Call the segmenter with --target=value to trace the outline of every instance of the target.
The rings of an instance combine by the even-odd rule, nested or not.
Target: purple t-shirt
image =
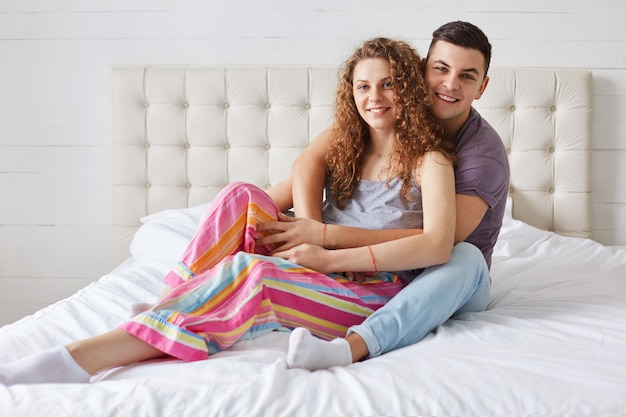
[[[509,186],[509,168],[506,150],[500,137],[493,127],[473,108],[468,119],[456,137],[456,154],[458,159],[455,171],[456,194],[479,196],[488,204],[488,208],[483,218],[477,227],[465,240],[479,248],[482,252],[490,268],[493,248],[497,240],[502,223]]]

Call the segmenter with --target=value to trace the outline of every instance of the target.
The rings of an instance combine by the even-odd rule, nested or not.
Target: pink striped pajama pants
[[[242,183],[233,183],[225,188],[210,205],[203,221],[179,263],[164,279],[173,290],[160,299],[154,307],[119,326],[124,330],[171,356],[188,361],[206,359],[208,355],[228,348],[243,337],[250,338],[257,337],[269,331],[284,328],[307,327],[314,335],[327,340],[344,336],[350,326],[358,324],[398,293],[404,285],[398,277],[390,273],[377,273],[360,285],[336,274],[328,276],[270,255],[272,247],[256,247],[255,240],[259,235],[255,228],[259,223],[276,220],[279,209],[264,191],[255,186]]]

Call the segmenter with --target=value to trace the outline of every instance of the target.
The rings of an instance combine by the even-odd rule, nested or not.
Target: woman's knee
[[[243,192],[246,193],[261,191],[260,187],[250,183],[239,181],[235,181],[228,184],[222,189],[222,194],[226,194],[234,192],[239,193]]]

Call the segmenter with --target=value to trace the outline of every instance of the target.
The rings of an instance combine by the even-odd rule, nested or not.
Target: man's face
[[[488,77],[485,77],[485,63],[484,58],[480,51],[462,47],[443,41],[437,41],[430,51],[426,65],[425,76],[426,85],[432,100],[432,108],[436,116],[441,119],[449,132],[456,134],[468,118],[473,100],[480,98],[488,82]]]

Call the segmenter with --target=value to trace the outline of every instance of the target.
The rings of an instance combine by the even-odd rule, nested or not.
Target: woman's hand
[[[361,283],[365,281],[367,274],[363,272],[340,272],[334,271],[331,265],[330,256],[333,251],[322,248],[318,246],[304,243],[291,248],[287,250],[273,253],[273,256],[279,257],[302,266],[324,274],[338,273],[343,275],[350,280]]]
[[[282,258],[291,262],[316,271],[325,274],[333,273],[332,266],[330,265],[329,258],[330,251],[316,245],[306,243],[294,246],[289,249],[275,252],[271,255]]]
[[[270,235],[259,238],[256,243],[260,246],[271,244],[278,245],[274,252],[285,251],[301,244],[306,243],[322,247],[323,245],[324,224],[318,221],[310,219],[290,217],[279,212],[278,217],[278,221],[259,224],[257,230],[271,233]]]

